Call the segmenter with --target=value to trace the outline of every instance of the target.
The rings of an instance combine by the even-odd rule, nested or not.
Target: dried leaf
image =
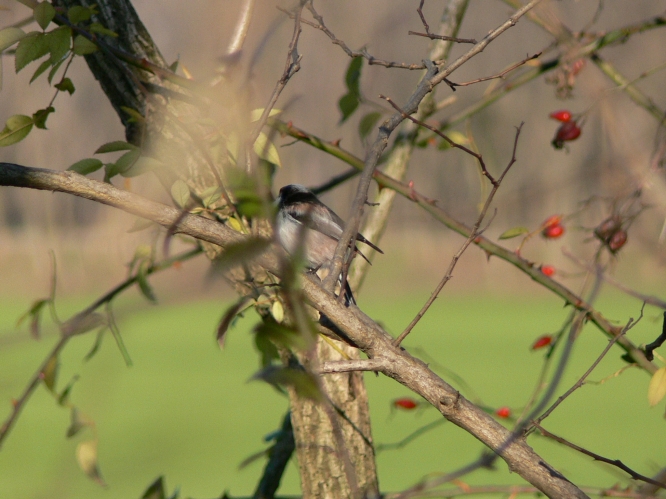
[[[649,384],[648,391],[648,400],[650,406],[654,406],[660,402],[666,394],[666,367],[660,367],[653,375]]]
[[[84,441],[78,444],[76,451],[76,458],[80,468],[91,478],[103,486],[106,486],[101,476],[101,475],[98,465],[97,440],[87,440],[89,441]]]

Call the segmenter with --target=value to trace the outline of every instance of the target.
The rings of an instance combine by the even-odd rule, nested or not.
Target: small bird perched
[[[338,215],[319,200],[312,192],[302,185],[290,184],[281,188],[277,199],[278,209],[276,224],[276,229],[279,241],[285,250],[292,255],[302,246],[308,270],[315,272],[321,269],[327,270],[334,257],[335,250],[344,230],[345,223]],[[366,239],[359,232],[356,239],[383,254],[382,250]],[[347,283],[346,293],[350,302],[355,303]],[[355,249],[363,258],[368,260],[356,247]]]

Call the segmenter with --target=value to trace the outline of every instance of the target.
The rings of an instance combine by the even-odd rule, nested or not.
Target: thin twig
[[[458,83],[452,82],[452,85],[456,87],[461,87],[471,85],[477,83],[494,79],[503,79],[505,75],[532,60],[538,59],[541,56],[542,52],[540,52],[532,56],[526,58],[512,65],[508,68],[495,75],[480,78],[466,82],[462,83]]]
[[[432,33],[421,33],[412,31],[408,31],[408,34],[411,35],[425,37],[430,39],[434,39],[448,41],[452,41],[458,43],[462,43],[475,44],[479,42],[475,39],[467,39],[434,34]]]
[[[545,419],[567,398],[576,390],[582,386],[587,378],[611,349],[613,345],[642,319],[643,315],[643,311],[645,304],[643,304],[639,317],[635,322],[633,318],[629,320],[626,326],[622,329],[621,333],[610,340],[607,345],[598,357],[592,364],[588,370],[574,383],[574,385],[561,396],[540,416],[530,424],[537,426]]]
[[[534,426],[538,429],[541,434],[583,454],[593,458],[594,460],[606,463],[615,466],[629,474],[633,480],[640,480],[650,484],[658,486],[662,488],[666,488],[666,484],[661,482],[656,481],[646,476],[639,474],[627,466],[620,459],[610,459],[590,451],[584,448],[570,442],[565,439],[554,434],[546,430],[539,424],[535,423]]]
[[[452,277],[454,269],[459,259],[475,238],[483,232],[480,228],[489,207],[496,193],[500,186],[502,180],[511,167],[516,161],[516,153],[518,142],[523,123],[517,127],[511,159],[498,180],[496,181],[490,177],[489,178],[493,184],[493,188],[489,194],[473,228],[468,237],[458,251],[452,258],[448,268],[444,276],[433,292],[430,297],[410,323],[394,342],[395,346],[399,346],[420,320],[434,302],[445,285]],[[479,155],[474,157],[481,157]]]
[[[302,30],[301,25],[301,16],[304,5],[307,0],[301,0],[294,14],[294,28],[287,55],[283,73],[277,82],[267,105],[265,106],[261,116],[256,125],[250,137],[248,142],[251,146],[256,140],[267,121],[269,116],[285,86],[294,74],[300,70],[300,62],[302,57],[298,52],[298,41]]]
[[[666,310],[666,301],[651,295],[646,295],[634,290],[623,284],[605,272],[603,272],[602,275],[603,280],[627,294],[643,302]],[[580,267],[589,270],[591,269],[587,264],[570,252],[563,248],[562,253]]]
[[[455,142],[436,128],[408,114],[404,111],[389,97],[382,95],[379,97],[385,100],[405,118],[435,133],[448,142],[451,147],[458,148],[477,159],[478,162],[482,171],[482,175],[488,178],[493,185],[494,186],[498,186],[497,182],[488,171],[481,154],[477,153],[466,147]]]
[[[586,312],[588,318],[604,333],[611,338],[619,334],[621,328],[614,325],[580,296],[559,282],[548,277],[532,262],[511,250],[499,245],[482,235],[475,237],[474,243],[488,254],[495,256],[513,265],[527,275],[533,280],[563,299],[567,305],[571,305],[577,310]],[[468,237],[472,229],[451,216],[444,210],[437,206],[437,200],[428,197],[415,190],[413,186],[396,180],[380,171],[375,171],[373,177],[380,187],[391,189],[419,206],[441,223],[464,237]],[[320,138],[291,125],[273,119],[272,123],[278,130],[321,150],[325,151],[359,170],[363,169],[363,161],[334,143]],[[644,353],[625,336],[617,342],[637,363],[641,368],[652,374],[657,370],[656,366],[645,358]]]
[[[247,35],[251,21],[255,0],[243,0],[238,20],[235,29],[228,47],[226,53],[228,57],[233,55],[241,50]]]
[[[367,60],[369,65],[377,65],[389,68],[395,68],[413,70],[420,70],[425,69],[424,63],[418,64],[410,64],[379,59],[368,53],[366,49],[362,49],[357,51],[352,50],[341,40],[336,37],[327,27],[324,22],[323,17],[318,14],[310,2],[307,6],[313,17],[318,22],[314,23],[305,19],[301,19],[301,23],[305,24],[321,31],[329,37],[333,44],[340,46],[343,51],[351,58],[362,57]],[[278,9],[293,18],[293,14],[283,9],[278,7]]]

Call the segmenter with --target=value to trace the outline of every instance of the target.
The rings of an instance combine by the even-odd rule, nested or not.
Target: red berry
[[[393,405],[394,407],[406,410],[412,410],[418,407],[418,402],[410,398],[402,398],[393,400]]]
[[[542,265],[540,269],[543,274],[550,277],[551,276],[555,274],[555,267],[554,267],[550,265]]]
[[[531,345],[531,350],[537,350],[545,347],[550,345],[553,341],[553,337],[550,335],[544,335],[540,337]]]
[[[545,227],[542,231],[542,236],[547,239],[555,239],[560,237],[564,234],[565,230],[563,226],[559,224],[552,225]]]
[[[560,110],[554,112],[549,115],[550,118],[563,122],[567,122],[571,121],[572,115],[570,111],[566,110]]]
[[[620,229],[613,234],[610,238],[608,242],[608,247],[612,253],[615,253],[621,249],[625,244],[628,236],[625,230]]]
[[[594,234],[603,242],[607,244],[611,238],[617,231],[621,229],[621,221],[618,217],[614,216],[605,220],[594,230]]]
[[[511,416],[511,409],[505,406],[504,407],[498,408],[495,412],[496,415],[501,418],[507,418]]]
[[[563,123],[557,131],[555,137],[552,142],[552,144],[556,149],[560,149],[564,146],[564,142],[568,141],[572,141],[578,138],[581,134],[581,130],[575,121],[569,121]]]

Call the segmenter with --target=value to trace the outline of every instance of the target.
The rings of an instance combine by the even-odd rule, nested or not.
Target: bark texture
[[[324,406],[299,399],[293,392],[290,398],[293,424],[301,476],[304,498],[322,498],[354,497],[356,488],[364,497],[374,497],[379,492],[372,443],[367,395],[361,374],[343,373],[323,380],[323,388],[333,407],[334,422]],[[197,140],[207,132],[198,119],[207,112],[192,104],[146,91],[152,83],[183,94],[183,89],[176,87],[146,71],[125,63],[122,59],[105,51],[99,51],[85,57],[88,65],[125,127],[127,140],[142,147],[171,167],[174,176],[162,180],[167,189],[175,178],[181,177],[196,194],[216,183],[211,169],[222,165],[213,165]],[[119,38],[105,38],[105,43],[140,60],[144,59],[165,69],[166,63],[129,0],[56,0],[54,4],[67,8],[76,5],[90,6],[96,3],[99,13],[93,20],[116,32]],[[267,278],[265,271],[256,265],[231,270],[227,276],[241,296],[255,292],[250,282],[264,282]],[[143,127],[130,122],[124,107],[135,109],[147,118]],[[318,349],[322,362],[340,355],[327,344],[321,343]],[[208,257],[214,258],[220,254],[219,246],[204,243]],[[337,445],[332,435],[336,425],[342,433],[342,445]],[[342,345],[348,356],[358,358],[358,350]],[[271,230],[265,224],[257,229],[266,236]],[[343,469],[351,462],[353,471]]]

